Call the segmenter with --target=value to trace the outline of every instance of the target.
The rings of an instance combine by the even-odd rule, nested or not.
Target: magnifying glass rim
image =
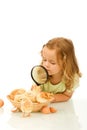
[[[45,67],[41,65],[35,65],[31,70],[31,76],[33,80],[37,85],[41,85],[45,83],[48,79],[48,73]],[[45,71],[47,75],[47,80],[43,83],[38,83],[35,79],[33,75],[33,71],[35,67],[42,67]]]

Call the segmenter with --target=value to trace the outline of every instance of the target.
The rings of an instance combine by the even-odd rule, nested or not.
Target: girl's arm
[[[63,93],[54,94],[54,100],[51,102],[63,102],[68,101],[71,97],[73,93],[74,92],[68,92],[66,91]]]

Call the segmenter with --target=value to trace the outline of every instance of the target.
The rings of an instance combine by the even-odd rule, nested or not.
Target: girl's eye
[[[54,65],[57,63],[50,63]]]

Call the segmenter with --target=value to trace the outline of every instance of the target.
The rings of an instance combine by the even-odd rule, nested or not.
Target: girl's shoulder
[[[79,85],[79,75],[77,74],[75,74],[74,79],[74,83],[73,87],[78,87]]]
[[[72,92],[77,88],[79,87],[79,75],[77,74],[75,74],[73,80],[73,84],[71,88],[66,90],[68,92]]]

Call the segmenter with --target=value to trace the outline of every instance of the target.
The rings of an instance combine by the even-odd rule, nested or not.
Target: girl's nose
[[[49,66],[49,62],[47,60],[45,64],[46,68],[50,67]]]

